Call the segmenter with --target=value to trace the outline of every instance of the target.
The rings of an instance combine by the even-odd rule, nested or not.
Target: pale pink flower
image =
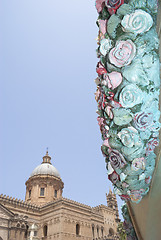
[[[107,83],[108,88],[112,89],[112,90],[119,86],[120,85],[122,81],[122,77],[121,73],[117,72],[112,72],[109,74],[104,74],[104,78]]]
[[[134,43],[130,40],[125,40],[127,41],[120,41],[116,42],[116,46],[110,51],[109,55],[109,59],[111,63],[120,68],[124,66],[129,65],[135,56],[136,54],[136,47]]]

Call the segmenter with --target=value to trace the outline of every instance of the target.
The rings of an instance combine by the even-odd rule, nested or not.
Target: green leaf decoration
[[[133,12],[133,10],[132,6],[131,6],[128,4],[125,4],[121,5],[119,9],[117,11],[117,15],[122,16],[127,15],[125,14],[129,14]]]
[[[112,38],[115,38],[116,36],[116,30],[121,21],[119,17],[117,15],[113,14],[109,19],[107,25],[107,30],[109,34]]]
[[[133,117],[133,115],[130,110],[124,109],[125,108],[120,108],[118,109],[113,109],[114,117],[114,123],[119,126],[123,126],[128,124],[132,121]]]
[[[109,144],[111,147],[111,148],[119,150],[122,148],[122,145],[119,139],[115,137],[113,138],[109,138]]]

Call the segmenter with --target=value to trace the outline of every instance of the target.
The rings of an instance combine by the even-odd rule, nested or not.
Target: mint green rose
[[[119,101],[122,106],[126,108],[131,108],[138,104],[142,103],[143,97],[143,93],[140,88],[139,88],[134,84],[128,84],[130,85],[126,85],[122,90],[119,96]]]
[[[140,9],[137,10],[136,9],[134,13],[125,15],[121,23],[125,32],[131,32],[135,34],[139,34],[147,32],[151,28],[153,24],[153,20],[150,14]]]
[[[123,144],[125,146],[130,148],[134,146],[135,144],[135,143],[139,142],[139,138],[138,131],[133,127],[129,127],[127,128],[123,128],[118,134],[118,136]]]
[[[129,128],[124,128],[118,133],[118,137],[119,137],[123,145],[122,149],[121,147],[121,152],[126,156],[129,161],[132,161],[134,158],[139,157],[141,156],[139,155],[143,153],[143,149],[144,145],[140,137],[139,136],[138,131],[133,127],[127,127]]]

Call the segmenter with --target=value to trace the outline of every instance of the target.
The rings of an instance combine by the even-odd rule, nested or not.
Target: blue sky
[[[106,204],[106,193],[111,185],[107,177],[104,158],[101,153],[101,135],[97,124],[96,103],[94,97],[96,86],[94,82],[96,75],[95,68],[97,61],[95,50],[97,46],[96,41],[98,29],[95,23],[97,18],[94,1],[80,0],[61,1],[47,0],[17,0],[9,1],[0,0],[0,80],[0,148],[1,161],[0,176],[0,193],[22,199],[25,199],[25,183],[34,168],[41,163],[47,147],[52,158],[52,163],[58,170],[65,184],[63,196],[91,206]]]

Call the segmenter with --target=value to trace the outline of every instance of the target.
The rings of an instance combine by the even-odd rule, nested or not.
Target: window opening
[[[29,190],[29,198],[31,198],[31,190]]]
[[[79,236],[80,234],[80,225],[78,224],[76,224],[76,236]]]
[[[55,190],[54,196],[57,198],[57,190]]]
[[[103,236],[103,227],[101,230],[102,238]]]
[[[97,235],[99,238],[99,228],[97,226]]]
[[[46,189],[42,188],[40,190],[40,196],[44,196],[44,190]]]
[[[25,236],[26,239],[28,235],[28,231],[29,227],[30,226],[26,225]]]
[[[109,234],[110,236],[114,235],[114,231],[111,227],[109,230]]]
[[[47,237],[47,232],[48,228],[47,225],[45,225],[43,230],[44,234],[44,237]]]
[[[93,237],[94,239],[94,226],[92,226],[92,231]]]

